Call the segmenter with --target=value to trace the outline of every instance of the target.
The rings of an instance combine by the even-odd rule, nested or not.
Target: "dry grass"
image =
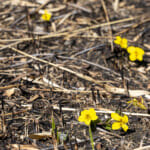
[[[150,82],[150,44],[149,24],[150,20],[149,13],[149,8],[150,4],[149,0],[120,1],[104,0],[99,1],[95,0],[57,0],[59,1],[51,0],[46,1],[38,0],[31,1],[25,0],[1,0],[0,11],[0,109],[0,149],[27,150],[73,149],[91,149],[89,139],[88,128],[77,121],[80,111],[86,108],[95,108],[100,119],[105,120],[110,117],[110,113],[118,109],[128,115],[129,119],[129,131],[125,133],[121,131],[107,131],[101,126],[97,126],[97,131],[93,133],[95,145],[95,149],[100,150],[110,149],[123,150],[141,150],[150,148]],[[128,39],[130,45],[138,46],[145,49],[144,62],[130,62],[127,55],[122,58],[120,49],[112,43],[117,34]],[[134,98],[138,99],[142,96],[147,110],[142,110],[133,106],[128,106],[126,102]],[[45,8],[52,14],[52,18],[50,22],[45,22],[40,18]],[[52,118],[53,116],[58,131],[61,136],[59,144],[55,135],[52,134]],[[68,138],[62,143],[64,135],[68,135]]]

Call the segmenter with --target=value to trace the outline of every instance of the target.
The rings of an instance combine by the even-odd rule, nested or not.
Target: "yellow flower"
[[[143,60],[144,50],[138,47],[131,46],[127,48],[127,52],[129,53],[129,59],[132,61],[138,60],[141,61]]]
[[[144,102],[142,97],[141,96],[141,101],[138,101],[138,100],[134,98],[133,100],[127,102],[128,104],[132,104],[137,107],[140,107],[141,109],[145,109],[147,108],[143,105],[143,101]]]
[[[91,125],[90,124],[92,120],[97,120],[98,119],[98,115],[97,117],[95,110],[92,108],[88,110],[83,110],[81,113],[81,114],[78,119],[78,121],[83,122],[87,125]]]
[[[126,49],[128,45],[128,42],[126,38],[121,38],[120,36],[116,36],[116,40],[114,40],[114,43],[118,45],[122,48]]]
[[[117,121],[113,123],[112,126],[112,130],[117,130],[121,128],[126,132],[128,130],[128,126],[125,124],[128,123],[128,116],[127,115],[121,116],[119,114],[115,113],[111,113],[111,118]]]
[[[50,21],[52,15],[51,14],[47,12],[47,9],[46,11],[45,9],[44,14],[41,15],[43,16],[41,16],[44,21]]]

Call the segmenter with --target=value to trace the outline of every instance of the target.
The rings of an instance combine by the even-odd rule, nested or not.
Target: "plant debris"
[[[82,110],[93,108],[101,121],[95,126],[96,131],[92,132],[95,150],[110,150],[114,149],[121,150],[131,150],[150,149],[150,48],[150,30],[149,26],[150,20],[150,0],[121,1],[103,0],[99,1],[95,0],[49,0],[45,1],[41,0],[7,0],[1,1],[0,10],[0,149],[23,150],[48,150],[79,149],[92,150],[87,126],[77,120]],[[115,113],[117,110],[128,116],[128,128],[127,132],[105,129],[104,124],[111,118],[111,113]],[[130,61],[128,53],[113,42],[117,36],[123,37],[128,40],[128,46],[140,47],[143,51],[141,61]],[[141,105],[146,109],[127,104],[134,99],[142,99]],[[45,22],[41,17],[45,9],[51,15]]]

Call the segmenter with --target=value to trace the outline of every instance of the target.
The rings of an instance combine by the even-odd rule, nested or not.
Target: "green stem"
[[[89,124],[89,133],[91,142],[92,150],[96,150],[94,148],[94,145],[92,133],[91,126]]]

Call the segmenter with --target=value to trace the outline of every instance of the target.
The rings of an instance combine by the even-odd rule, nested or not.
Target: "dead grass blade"
[[[122,94],[126,95],[127,94],[127,90],[123,88],[119,88],[111,86],[105,84],[105,89],[112,93],[117,94]],[[150,95],[150,92],[149,91],[141,90],[128,90],[130,98],[131,97],[136,97],[144,95]]]

